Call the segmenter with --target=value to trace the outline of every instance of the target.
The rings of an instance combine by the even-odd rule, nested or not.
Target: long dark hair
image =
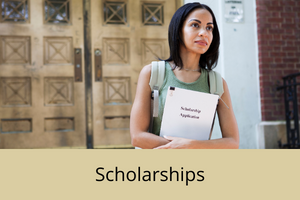
[[[180,45],[185,45],[181,37],[182,27],[183,29],[183,24],[189,14],[196,9],[206,9],[212,15],[214,28],[213,29],[213,39],[211,44],[209,48],[205,53],[201,55],[199,62],[199,67],[210,70],[214,68],[217,65],[219,54],[220,37],[218,28],[216,20],[214,15],[211,9],[207,5],[194,2],[196,3],[188,3],[179,8],[175,13],[172,18],[169,26],[168,35],[169,44],[170,52],[170,57],[164,61],[174,61],[175,65],[181,69],[183,65],[182,60],[180,56]]]

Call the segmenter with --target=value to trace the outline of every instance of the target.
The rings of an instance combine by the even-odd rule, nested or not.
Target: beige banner
[[[300,150],[77,150],[71,149],[69,150],[0,150],[0,177],[1,199],[29,199],[33,200],[86,199],[137,199],[141,200],[150,199],[233,199],[243,200],[264,199],[282,199],[293,198],[297,200],[300,174]]]

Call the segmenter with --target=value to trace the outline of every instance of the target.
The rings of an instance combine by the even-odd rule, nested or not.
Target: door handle
[[[94,54],[95,60],[94,58],[95,62],[95,82],[102,82],[102,73],[103,75],[102,70],[102,53],[99,49],[95,49]]]
[[[82,82],[82,50],[79,48],[75,48],[74,51],[74,66],[75,70],[74,68],[75,78],[75,82]]]

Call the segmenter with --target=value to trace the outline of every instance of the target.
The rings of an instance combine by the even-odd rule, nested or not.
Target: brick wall
[[[300,72],[300,0],[256,0],[257,8],[258,43],[259,49],[259,62],[260,82],[260,86],[262,113],[262,121],[285,120],[284,110],[283,91],[276,91],[276,87],[283,84],[282,81],[282,77],[294,73]],[[300,86],[298,86],[298,101],[300,106]],[[300,82],[300,76],[297,81]]]

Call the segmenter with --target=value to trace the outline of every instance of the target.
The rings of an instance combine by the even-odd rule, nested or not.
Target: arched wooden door
[[[89,0],[90,7],[85,9],[83,0],[1,0],[0,37],[0,118],[1,122],[0,148],[61,148],[65,147],[86,148],[88,136],[93,138],[89,141],[94,148],[130,147],[129,121],[131,106],[134,98],[138,75],[142,67],[158,57],[164,58],[168,55],[167,32],[169,22],[176,8],[176,0],[154,1],[147,0],[141,1],[132,0],[118,1],[111,1]],[[87,40],[91,45],[86,45]],[[83,13],[84,10],[90,14]],[[90,100],[91,104],[86,103]]]

